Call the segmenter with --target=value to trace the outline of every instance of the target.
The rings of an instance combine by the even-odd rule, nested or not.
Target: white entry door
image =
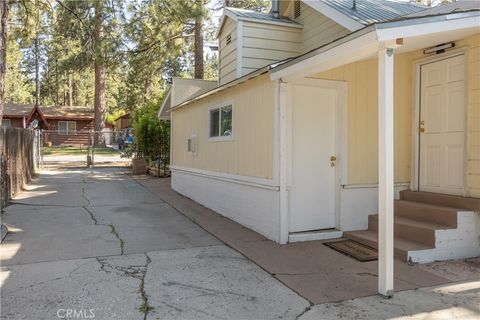
[[[430,63],[421,66],[420,110],[419,125],[420,156],[419,163],[419,190],[433,192],[460,195],[464,194],[465,184],[465,151],[466,117],[465,66],[465,55],[461,55]]]
[[[335,227],[335,178],[336,174],[335,161],[332,162],[331,157],[336,157],[335,139],[337,90],[333,89],[295,85],[292,89],[292,166],[291,189],[289,193],[289,202],[290,232],[296,232],[331,228]]]

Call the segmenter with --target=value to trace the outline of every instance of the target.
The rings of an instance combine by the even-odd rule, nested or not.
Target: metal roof
[[[407,17],[414,17],[434,15],[454,13],[465,12],[467,11],[480,10],[480,1],[476,0],[463,0],[447,4],[443,4],[426,10],[421,12],[408,15]]]
[[[269,13],[257,12],[249,10],[240,9],[236,8],[229,7],[225,8],[225,10],[230,12],[236,16],[236,17],[241,19],[244,18],[248,19],[259,20],[267,22],[277,22],[290,24],[295,25],[301,25],[296,22],[292,20],[287,17],[283,17],[281,16],[277,18],[273,16],[273,15]]]
[[[325,4],[364,25],[368,25],[380,22],[397,19],[404,16],[417,13],[426,10],[426,7],[406,2],[400,2],[385,0],[356,0],[356,9],[353,9],[353,4],[354,0],[320,0]],[[306,3],[307,3],[314,0],[307,0]]]

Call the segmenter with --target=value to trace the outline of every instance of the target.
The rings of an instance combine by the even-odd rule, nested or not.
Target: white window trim
[[[57,131],[58,135],[71,135],[69,131],[69,123],[74,123],[75,126],[74,131],[75,134],[76,130],[76,121],[58,121],[57,127]],[[60,131],[60,123],[66,123],[66,133]]]
[[[208,108],[208,133],[207,131],[208,141],[211,142],[232,141],[234,137],[234,102],[233,100],[229,100],[215,105],[214,105]],[[211,111],[216,109],[220,109],[223,107],[229,106],[230,104],[232,107],[232,132],[230,136],[224,136],[212,137],[210,136],[211,122]],[[221,111],[219,121],[221,122]]]

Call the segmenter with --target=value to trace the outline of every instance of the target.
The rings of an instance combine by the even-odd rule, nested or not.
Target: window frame
[[[3,118],[2,119],[0,126],[5,127],[10,127],[12,126],[12,122],[11,119],[7,119]],[[8,125],[6,125],[5,126],[4,121],[7,121],[8,123]]]
[[[58,121],[57,126],[57,134],[60,135],[71,135],[76,133],[76,126],[77,122],[75,121]],[[66,132],[60,130],[60,123],[65,123],[66,125]],[[73,123],[74,125],[74,130],[72,131],[69,130],[69,126]]]
[[[229,100],[209,107],[208,110],[208,128],[207,126],[208,134],[207,132],[208,140],[209,142],[228,141],[232,141],[234,137],[234,102],[233,100]],[[218,109],[219,111],[219,130],[220,132],[221,124],[221,109],[230,106],[231,106],[232,111],[231,128],[231,134],[228,136],[211,136],[211,112]]]

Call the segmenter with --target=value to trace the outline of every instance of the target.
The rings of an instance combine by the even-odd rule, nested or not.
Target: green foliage
[[[94,103],[94,62],[99,59],[106,64],[105,105],[107,121],[111,121],[122,112],[131,112],[148,105],[155,105],[164,92],[168,79],[173,76],[193,77],[193,30],[195,18],[202,16],[205,20],[204,36],[207,41],[214,42],[215,27],[210,14],[205,8],[216,10],[225,7],[225,0],[122,0],[116,1],[98,0],[11,0],[5,91],[5,101],[21,103],[34,103],[35,60],[32,40],[38,39],[40,53],[41,105],[77,105],[92,107]],[[228,5],[259,11],[266,11],[270,0],[230,0]],[[218,78],[218,57],[207,51],[205,58],[205,79],[214,79]],[[104,32],[100,42],[95,44],[93,40],[96,21],[95,13],[100,7],[102,11]]]
[[[134,142],[136,151],[146,158],[150,162],[156,161],[158,166],[163,165],[165,168],[169,163],[170,124],[170,121],[158,120],[157,113],[160,105],[158,104],[150,104],[147,106],[136,111],[134,117],[133,122]]]
[[[25,103],[33,103],[33,97],[32,92],[34,91],[33,84],[29,79],[22,66],[22,62],[23,56],[19,45],[11,35],[8,39],[7,48],[7,57],[6,61],[7,69],[5,77],[4,99],[6,102]]]

